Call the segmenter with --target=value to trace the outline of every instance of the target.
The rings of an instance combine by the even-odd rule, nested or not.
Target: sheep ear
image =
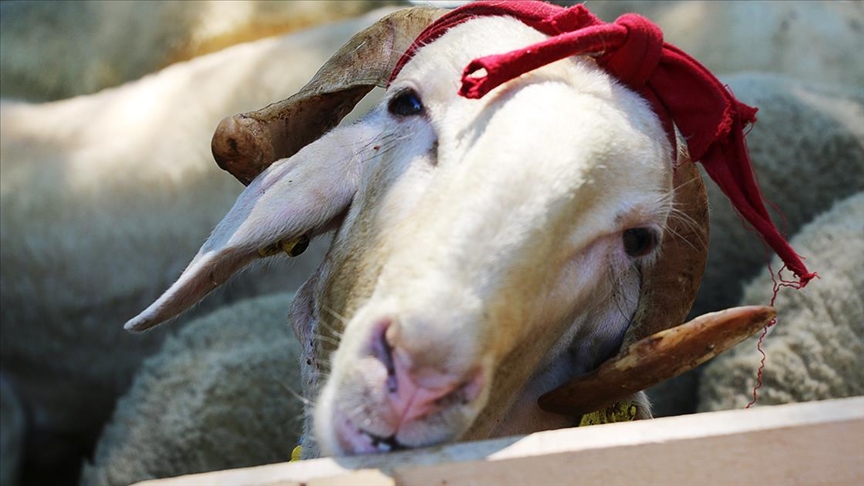
[[[358,155],[370,139],[366,125],[362,123],[333,130],[325,136],[373,87],[384,85],[399,58],[421,31],[446,11],[437,8],[415,7],[390,14],[355,36],[332,57],[303,89],[292,97],[259,110],[226,118],[218,126],[210,146],[217,163],[248,187],[180,277],[157,301],[125,325],[126,330],[143,331],[179,315],[252,261],[275,252],[286,242],[292,244],[303,238],[310,238],[330,225],[347,207],[355,192],[362,160]]]
[[[218,225],[177,281],[148,308],[124,325],[127,330],[144,331],[182,313],[251,262],[280,252],[293,250],[284,244],[298,242],[327,230],[346,210],[356,191],[367,149],[376,132],[371,120],[336,129],[304,148],[291,158],[278,161],[257,177],[239,196],[233,207]]]
[[[374,86],[384,87],[397,61],[422,30],[447,10],[425,7],[414,7],[392,13],[350,39],[316,74],[297,94],[259,110],[227,117],[218,126],[211,143],[211,148],[218,165],[246,185],[276,160],[289,157],[339,123]]]

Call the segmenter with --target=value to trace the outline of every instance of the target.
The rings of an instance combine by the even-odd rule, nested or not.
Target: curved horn
[[[679,139],[679,151],[673,177],[674,197],[674,213],[670,215],[658,257],[650,267],[643,268],[640,300],[631,325],[626,334],[621,349],[625,350],[630,344],[656,333],[684,323],[698,292],[704,272],[708,251],[709,223],[707,194],[704,184],[695,164],[691,162],[685,144]]]
[[[259,110],[227,117],[219,123],[211,143],[212,153],[218,165],[246,185],[276,160],[289,157],[339,123],[367,93],[377,86],[383,87],[400,56],[428,25],[443,14],[447,10],[425,7],[416,7],[398,11],[384,17],[373,25],[352,37],[315,75],[297,94]]]
[[[631,395],[689,370],[726,351],[769,324],[776,315],[774,308],[765,306],[749,306],[733,308],[702,315],[684,324],[664,330],[631,344],[622,354],[605,362],[595,370],[572,381],[539,399],[539,405],[544,411],[568,415],[579,415],[601,410]]]

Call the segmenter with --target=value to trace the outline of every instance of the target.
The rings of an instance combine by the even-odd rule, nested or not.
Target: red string
[[[758,399],[758,391],[763,385],[763,373],[767,356],[762,348],[762,344],[770,329],[776,324],[777,320],[776,315],[763,329],[757,342],[757,350],[761,356],[760,363],[757,372],[756,384],[752,391],[752,398],[744,408],[748,409],[755,405]],[[780,285],[770,263],[770,256],[769,259],[768,268],[772,279],[773,287],[772,296],[769,305],[773,307],[780,289]],[[766,255],[769,251],[766,245]],[[780,269],[781,273],[785,266]]]
[[[763,330],[757,343],[757,349],[761,355],[760,364],[757,371],[757,382],[752,391],[752,400],[745,406],[745,410],[750,408],[758,401],[758,390],[763,386],[762,377],[766,359],[767,356],[762,348],[762,343],[768,332],[770,327],[772,327],[776,322],[776,316]]]
[[[762,347],[763,342],[768,333],[777,323],[776,315],[763,329],[757,342],[757,351],[761,354],[760,363],[757,372],[757,377],[756,384],[752,391],[752,399],[744,408],[748,409],[755,405],[758,399],[758,391],[763,385],[763,373],[767,356]],[[773,285],[772,295],[769,304],[773,308],[781,287],[788,287],[799,289],[803,286],[799,282],[786,280],[782,276],[782,272],[787,268],[784,264],[776,274],[773,270],[769,260],[768,267],[771,277]],[[770,252],[766,245],[766,257]]]

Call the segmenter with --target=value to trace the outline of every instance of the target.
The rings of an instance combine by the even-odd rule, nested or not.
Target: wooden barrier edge
[[[304,486],[360,484],[374,486],[447,484],[624,484],[864,484],[864,400],[864,396],[850,398],[707,413],[643,421],[541,432],[533,434],[387,454],[336,459],[328,458],[206,473],[137,483],[141,486]]]

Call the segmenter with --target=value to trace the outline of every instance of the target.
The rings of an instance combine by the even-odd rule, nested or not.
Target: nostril
[[[387,379],[386,383],[389,393],[397,393],[398,387],[393,359],[393,349],[387,339],[387,331],[393,322],[389,319],[382,319],[376,326],[372,334],[371,351],[372,355],[380,361],[385,366],[387,373]]]

